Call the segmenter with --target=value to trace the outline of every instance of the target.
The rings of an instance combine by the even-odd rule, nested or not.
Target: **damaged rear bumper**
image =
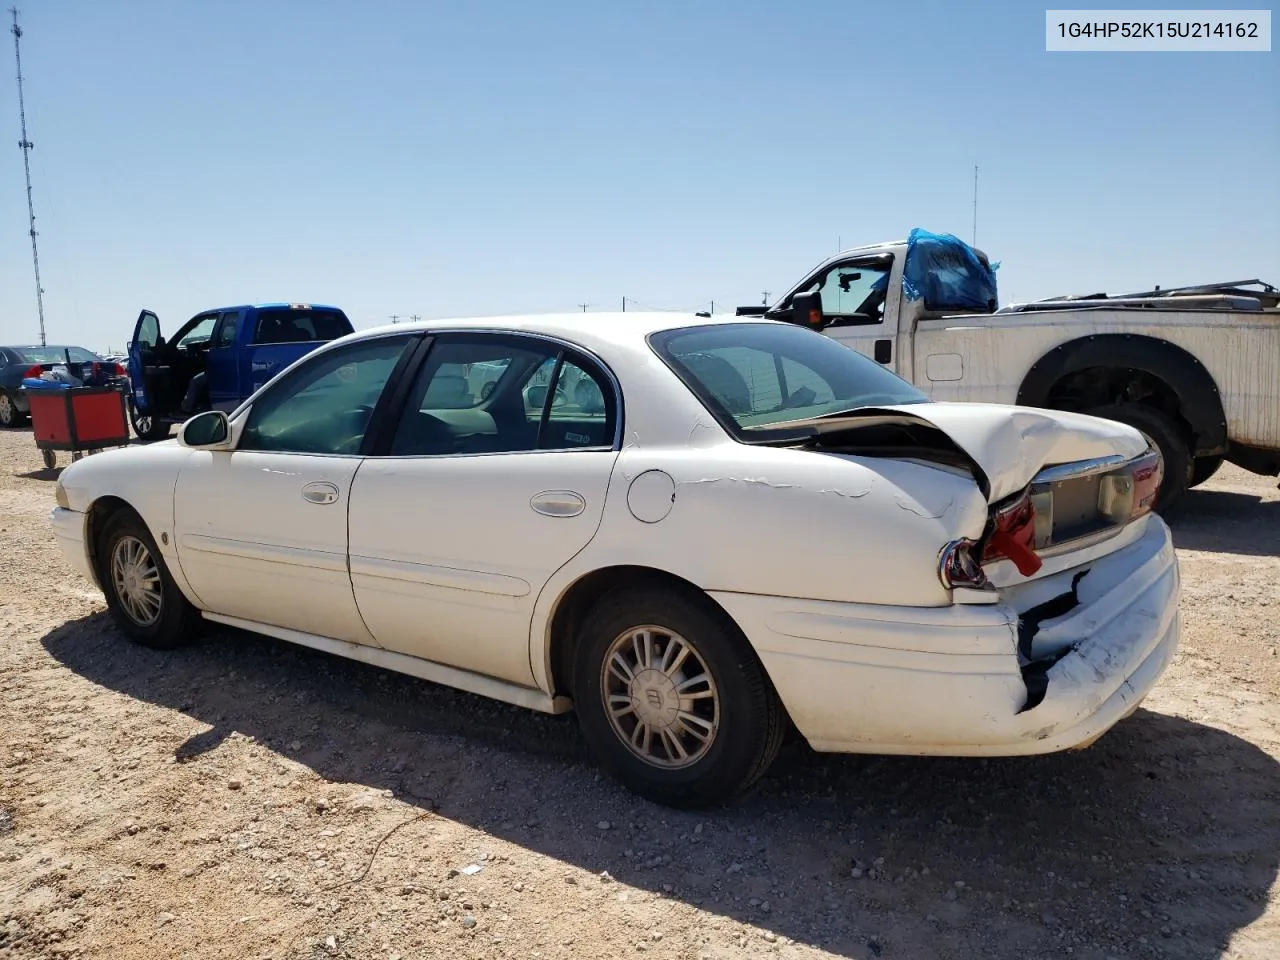
[[[1153,514],[1134,524],[1134,537],[1112,553],[1083,565],[1054,572],[1064,592],[1079,571],[1092,568],[1079,587],[1079,603],[1060,617],[1039,624],[1032,657],[1041,661],[1042,690],[1031,696],[1018,655],[1018,611],[1026,605],[1015,589],[1012,601],[988,606],[916,608],[808,601],[730,593],[713,594],[749,637],[798,729],[816,751],[963,756],[1008,756],[1047,753],[1087,745],[1136,708],[1173,658],[1178,642],[1179,572],[1167,526]],[[1042,597],[1054,588],[1052,581],[1028,583],[1024,595]]]

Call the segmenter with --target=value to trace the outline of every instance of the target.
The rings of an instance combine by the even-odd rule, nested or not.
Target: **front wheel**
[[[132,510],[124,509],[112,515],[104,525],[98,544],[99,577],[112,618],[125,635],[140,645],[160,649],[169,649],[182,645],[197,634],[202,623],[199,613],[184,597],[174,581],[145,523]]]
[[[733,622],[707,598],[656,586],[612,592],[594,605],[580,632],[574,683],[575,705],[583,735],[601,767],[631,790],[653,802],[691,809],[723,802],[745,790],[764,774],[778,753],[785,728],[785,712],[754,651]]]
[[[129,413],[131,424],[136,435],[145,442],[152,442],[168,438],[170,430],[170,425],[159,418],[139,411],[135,404],[131,401],[129,405]]]
[[[1163,480],[1157,497],[1156,510],[1162,514],[1172,511],[1181,501],[1192,484],[1194,463],[1187,441],[1175,421],[1162,411],[1145,405],[1126,403],[1109,405],[1086,411],[1091,415],[1120,422],[1138,429],[1161,453],[1163,460]]]

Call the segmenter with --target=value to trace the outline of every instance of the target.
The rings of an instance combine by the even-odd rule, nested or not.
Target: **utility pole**
[[[589,303],[579,303],[578,305],[581,307],[584,313],[587,311],[587,307],[589,306]]]
[[[393,325],[398,323],[399,318],[399,314],[390,315],[390,319]]]
[[[625,295],[622,298],[622,312],[626,312],[626,305],[627,299]]]
[[[715,312],[715,303],[713,298],[710,302],[710,311],[713,316]]]
[[[415,323],[421,320],[421,316],[416,314],[410,315],[409,319]]]
[[[978,196],[978,166],[974,165],[974,183],[973,206],[973,216],[972,237],[971,244],[976,246],[976,232],[977,218]]]
[[[43,291],[40,278],[35,222],[29,159],[29,154],[34,145],[28,138],[25,117],[25,110],[20,51],[20,42],[23,32],[18,22],[18,11],[15,7],[10,10],[13,20],[11,29],[14,39],[21,132],[20,148],[23,152],[25,177],[29,216],[29,232],[31,240],[36,289],[40,339],[41,346],[46,346],[46,332],[43,308]]]
[[[769,302],[770,291],[764,290],[762,293],[762,304],[767,306]]]

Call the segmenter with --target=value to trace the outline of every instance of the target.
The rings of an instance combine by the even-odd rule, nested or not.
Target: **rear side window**
[[[252,342],[256,344],[291,343],[335,340],[354,331],[348,318],[341,311],[318,309],[269,308],[257,311]]]

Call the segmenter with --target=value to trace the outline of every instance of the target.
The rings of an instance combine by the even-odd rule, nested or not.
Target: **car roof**
[[[43,346],[32,344],[11,345],[0,345],[0,348],[18,351],[33,350],[44,350],[77,349],[96,354],[97,352],[76,344],[48,344]]]
[[[624,312],[574,312],[534,315],[511,315],[425,320],[383,325],[361,330],[345,339],[349,340],[393,333],[445,330],[495,330],[551,336],[576,342],[591,350],[615,348],[645,348],[647,336],[664,331],[699,326],[716,326],[728,323],[771,324],[778,322],[757,317],[738,317],[723,315],[709,317],[683,313],[648,311]]]

